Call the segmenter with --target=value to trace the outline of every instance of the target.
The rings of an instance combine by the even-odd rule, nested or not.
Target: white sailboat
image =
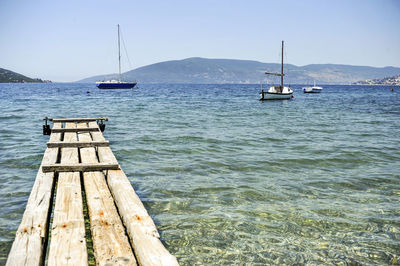
[[[315,79],[314,81],[314,86],[312,87],[303,87],[303,92],[306,93],[319,93],[321,92],[323,88],[319,86],[316,86]]]
[[[293,91],[291,88],[283,86],[283,75],[284,77],[283,68],[283,59],[284,45],[284,41],[282,41],[282,48],[281,69],[281,73],[275,73],[265,72],[265,74],[269,75],[280,76],[281,78],[281,82],[280,86],[271,86],[268,91],[261,90],[260,95],[260,99],[261,101],[266,100],[278,100],[291,99],[293,96]]]
[[[120,26],[119,24],[117,25],[118,29],[118,51],[119,69],[118,80],[112,79],[114,80],[109,80],[100,82],[96,82],[96,86],[100,89],[131,89],[138,83],[136,82],[127,82],[121,81],[121,62],[120,43]]]

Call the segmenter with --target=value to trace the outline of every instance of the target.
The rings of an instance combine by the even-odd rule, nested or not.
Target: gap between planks
[[[158,232],[156,227],[140,199],[135,192],[123,170],[107,170],[107,184],[114,198],[115,203],[125,226],[138,262],[141,265],[150,265],[154,266],[163,265],[179,265],[175,257],[169,253],[160,240]],[[110,147],[98,147],[98,154],[100,162],[117,162],[117,161]],[[99,132],[91,132],[94,141],[105,141],[104,136]],[[96,122],[90,122],[88,126],[92,127],[97,126]]]
[[[95,258],[98,265],[106,265],[110,264],[117,265],[136,265],[136,261],[131,246],[125,233],[125,229],[115,206],[114,201],[106,182],[103,172],[99,171],[93,172],[83,172],[83,181],[85,190],[88,209],[93,246]],[[98,158],[94,147],[80,148],[81,162],[87,164],[94,163],[98,163]],[[79,141],[91,141],[91,137],[89,133],[78,134]]]
[[[49,265],[88,265],[88,258],[86,245],[84,220],[83,213],[83,207],[80,178],[80,172],[63,172],[58,175],[57,195],[54,210],[48,262]],[[75,164],[79,163],[78,152],[78,148],[62,148],[61,155],[61,163]],[[64,134],[64,141],[75,141],[77,138],[75,132],[68,132]],[[66,128],[72,128],[76,127],[76,123],[66,123]]]
[[[176,258],[167,251],[159,239],[159,235],[153,221],[147,212],[126,176],[122,170],[107,170],[107,183],[124,224],[136,256],[137,260],[140,265],[178,265]],[[69,173],[60,173],[59,176],[69,176],[71,179],[67,186],[63,185],[57,188],[57,195],[52,228],[52,238],[49,250],[49,266],[57,261],[60,265],[65,263],[72,264],[87,265],[87,257],[82,207],[78,206],[73,207],[72,210],[67,210],[66,220],[64,206],[58,202],[65,202],[65,195],[71,195],[74,205],[82,205],[82,193],[77,189],[80,185],[80,179],[73,178],[76,172]],[[21,252],[21,246],[17,243],[13,253],[11,252],[6,265],[14,265],[12,258],[18,258],[27,265],[39,265],[43,263],[43,246],[41,253],[37,256],[27,252]],[[97,147],[100,163],[118,163],[109,147]],[[78,148],[62,148],[61,159],[61,164],[65,164],[69,156],[65,156],[65,151],[78,151]],[[64,136],[64,140],[71,141],[76,141],[78,135],[74,132],[65,132]],[[90,133],[94,141],[105,141],[102,132],[98,131]],[[69,187],[76,189],[76,193],[65,193],[62,188]],[[59,148],[47,148],[46,152],[57,150],[56,155],[51,157],[56,160]],[[66,123],[66,128],[77,128],[74,124]],[[58,133],[54,133],[49,137],[54,141],[58,141],[52,136],[62,135]],[[98,127],[97,123],[93,120],[93,122],[89,122],[91,127]],[[54,173],[43,173],[40,168],[39,172],[45,175],[54,176]],[[38,263],[31,263],[34,257],[39,257]],[[54,123],[53,129],[58,127],[62,123]],[[75,215],[72,215],[81,212],[75,219],[70,219]],[[81,148],[81,151],[85,149],[95,149],[93,148]],[[64,230],[64,236],[61,238],[61,234]],[[24,263],[15,263],[19,265],[24,265]],[[71,197],[66,200],[71,202]],[[42,165],[45,161],[45,155],[42,163]],[[71,244],[75,247],[71,250]],[[48,164],[55,164],[55,161]],[[59,195],[64,193],[64,197]],[[76,209],[81,210],[76,213]],[[18,233],[15,242],[17,242]],[[59,197],[64,199],[59,200]],[[73,221],[68,222],[68,219]],[[32,249],[33,253],[36,251]]]

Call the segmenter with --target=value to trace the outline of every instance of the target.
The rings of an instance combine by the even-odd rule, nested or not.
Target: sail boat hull
[[[288,100],[292,98],[293,93],[286,94],[278,93],[272,93],[264,92],[264,98],[261,94],[260,97],[261,97],[260,100]]]
[[[282,100],[289,99],[293,98],[293,90],[288,87],[283,87],[282,90],[280,86],[271,86],[268,91],[266,91],[262,90],[260,93],[260,99],[261,101],[266,100]]]
[[[138,83],[134,82],[122,82],[114,81],[116,82],[110,81],[106,81],[108,82],[97,82],[96,85],[99,89],[132,89]]]

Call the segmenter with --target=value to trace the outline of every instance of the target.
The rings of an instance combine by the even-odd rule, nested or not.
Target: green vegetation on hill
[[[43,80],[39,79],[33,79],[25,76],[6,69],[0,68],[0,83],[40,83],[44,82]]]
[[[142,83],[187,83],[210,84],[233,83],[239,84],[244,83],[250,83],[255,84],[262,82],[274,83],[279,82],[279,77],[267,76],[263,72],[280,72],[280,63],[264,63],[256,61],[244,60],[220,59],[194,58],[186,58],[188,59],[167,61],[149,65],[132,70],[127,72],[122,75],[124,80],[129,81],[137,80]],[[400,74],[400,68],[392,67],[379,68],[375,67],[331,64],[314,64],[303,66],[297,66],[289,64],[285,64],[284,68],[285,76],[284,84],[311,84],[315,81],[319,84],[349,84],[361,80],[376,78],[381,78]],[[79,81],[81,82],[94,82],[106,79],[115,78],[115,74],[96,76]]]

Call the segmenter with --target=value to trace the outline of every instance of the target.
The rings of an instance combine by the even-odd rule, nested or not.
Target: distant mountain
[[[280,64],[274,63],[264,63],[256,61],[244,60],[222,59],[190,58],[180,60],[167,61],[149,65],[132,70],[123,74],[124,80],[129,81],[136,80],[141,83],[190,83],[209,84],[232,83],[240,84],[245,83],[250,83],[255,84],[266,79],[270,82],[278,82],[278,78],[265,75],[264,72],[280,72]],[[376,78],[381,78],[400,74],[400,68],[392,67],[377,68],[375,67],[328,64],[315,64],[303,66],[297,66],[289,64],[285,64],[285,84],[304,84],[311,83],[315,80],[319,84],[347,84],[361,80]],[[78,82],[94,82],[115,77],[115,74],[109,74],[82,79]]]
[[[400,75],[396,75],[398,76],[387,77],[380,79],[370,79],[353,83],[353,84],[358,85],[381,85],[396,86],[400,86]]]
[[[40,79],[33,79],[17,73],[6,69],[0,68],[0,83],[35,83],[50,82],[48,81],[44,81]]]

